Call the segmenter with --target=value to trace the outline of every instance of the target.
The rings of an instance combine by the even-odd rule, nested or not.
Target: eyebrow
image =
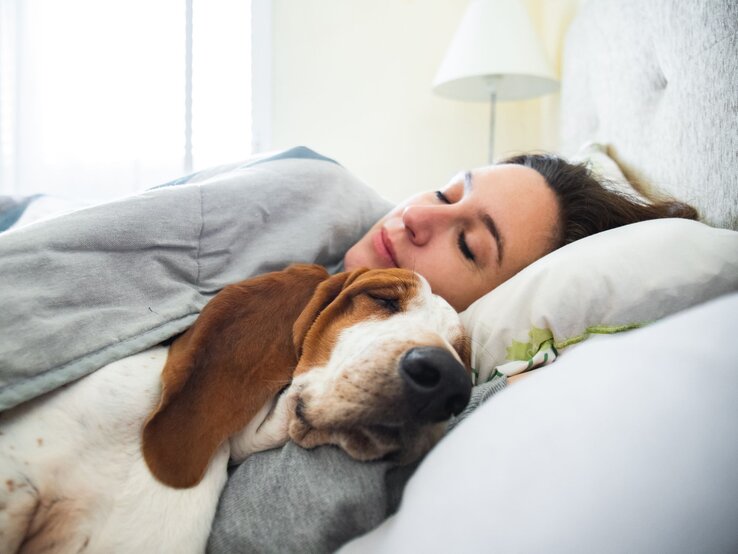
[[[480,212],[480,219],[493,237],[497,246],[497,264],[500,265],[504,254],[504,241],[499,231],[493,218],[487,212]],[[464,175],[464,191],[465,195],[470,194],[473,188],[472,175],[472,171],[466,171]]]

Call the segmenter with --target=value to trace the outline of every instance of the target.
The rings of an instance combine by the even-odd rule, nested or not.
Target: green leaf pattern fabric
[[[516,375],[520,373],[552,363],[556,358],[558,353],[554,345],[553,333],[548,329],[544,329],[533,326],[529,332],[529,342],[523,342],[513,340],[511,345],[507,348],[506,357],[510,361],[494,367],[494,370],[482,376],[477,373],[477,383],[483,383],[491,381],[497,375],[502,374],[508,376]]]

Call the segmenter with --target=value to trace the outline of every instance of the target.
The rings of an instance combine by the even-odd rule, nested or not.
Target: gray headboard
[[[637,180],[648,190],[666,192],[697,207],[706,223],[738,230],[738,0],[588,0],[583,4],[567,35],[562,82],[562,144],[564,153],[572,154],[585,142],[594,141],[608,145],[608,152],[620,165],[627,177]]]

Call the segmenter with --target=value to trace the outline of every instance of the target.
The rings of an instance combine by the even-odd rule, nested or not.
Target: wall
[[[303,144],[339,161],[390,200],[396,201],[418,191],[441,187],[458,171],[487,163],[489,105],[485,103],[463,103],[433,95],[430,84],[467,4],[467,0],[273,0],[273,56],[272,149]],[[556,148],[558,94],[541,99],[497,104],[496,158],[520,150]],[[526,0],[526,4],[555,68],[559,63],[562,35],[580,0]]]

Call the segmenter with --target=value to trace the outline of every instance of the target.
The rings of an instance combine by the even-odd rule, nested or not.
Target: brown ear
[[[295,322],[293,329],[293,339],[294,347],[298,360],[302,355],[302,349],[305,338],[309,330],[320,314],[342,291],[361,275],[368,271],[367,269],[358,269],[352,272],[345,272],[334,275],[322,283],[318,286],[309,302]]]
[[[454,348],[459,355],[463,364],[470,374],[472,370],[471,361],[471,338],[465,333],[454,342]]]
[[[200,481],[214,452],[225,439],[246,425],[261,407],[290,381],[297,359],[293,348],[292,325],[310,300],[316,287],[329,276],[321,266],[295,265],[283,271],[262,275],[225,288],[207,304],[193,326],[172,344],[162,375],[162,390],[159,404],[144,425],[142,450],[149,468],[158,479],[169,486],[181,488],[193,486]]]

